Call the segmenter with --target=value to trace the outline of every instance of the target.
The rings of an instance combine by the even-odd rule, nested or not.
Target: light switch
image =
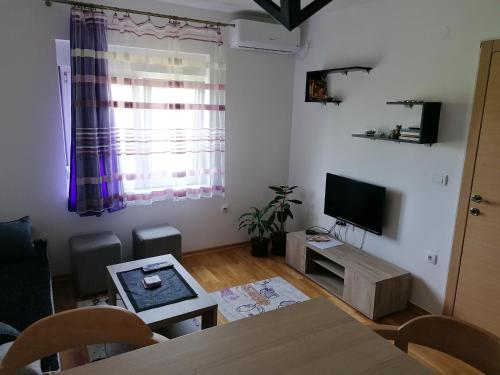
[[[448,184],[448,175],[444,174],[434,173],[432,175],[432,182],[435,184],[437,184],[445,186]]]

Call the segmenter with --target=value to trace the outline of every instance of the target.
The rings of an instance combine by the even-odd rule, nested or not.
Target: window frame
[[[65,151],[66,168],[68,183],[70,176],[71,150],[71,66],[58,63],[59,95],[60,99],[62,123]],[[156,191],[170,188],[172,186],[165,183],[165,179],[158,179],[157,184],[153,178],[147,188],[138,180],[134,181],[134,190],[125,192],[136,194],[152,190]],[[200,187],[197,176],[186,176],[184,179],[184,184],[176,187],[189,189],[190,188],[196,188]],[[204,89],[194,89],[194,98],[199,97],[203,103],[211,96],[207,96]],[[182,54],[202,56],[210,63],[210,56],[204,53],[197,53],[187,52]],[[140,158],[136,158],[136,173],[143,169],[139,166]],[[59,42],[66,42],[61,49],[69,48],[69,42],[64,41]],[[152,95],[153,87],[145,87],[144,89],[150,91],[149,95]],[[193,77],[200,78],[204,76],[192,74]],[[184,88],[170,88],[173,90],[184,90]],[[121,48],[129,48],[125,46],[115,46]],[[173,51],[165,50],[163,52],[168,53]],[[158,52],[158,50],[148,49],[149,50]],[[167,179],[176,178],[172,176]],[[61,52],[67,51],[58,51],[58,55]],[[192,158],[196,157],[193,153]],[[55,49],[59,49],[58,45]],[[120,165],[123,163],[120,160]],[[126,171],[121,172],[126,174]]]

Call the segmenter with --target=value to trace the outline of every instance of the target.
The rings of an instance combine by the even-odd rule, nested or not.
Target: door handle
[[[473,216],[479,216],[480,212],[480,210],[479,209],[474,207],[475,208],[470,208],[469,213]]]
[[[484,200],[481,195],[475,194],[471,196],[470,200],[475,203],[488,203],[488,201]]]

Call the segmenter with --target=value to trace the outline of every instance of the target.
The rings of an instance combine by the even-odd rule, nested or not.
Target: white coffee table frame
[[[127,309],[135,313],[153,330],[164,328],[172,324],[199,316],[201,316],[201,329],[206,329],[217,325],[217,304],[214,300],[172,255],[163,255],[161,256],[148,258],[107,266],[108,303],[111,305],[116,305],[116,293],[118,293]],[[194,298],[156,308],[138,312],[134,308],[125,291],[122,286],[117,274],[123,272],[143,267],[145,265],[163,262],[168,262],[174,265],[175,268],[184,279],[197,294],[198,296]]]

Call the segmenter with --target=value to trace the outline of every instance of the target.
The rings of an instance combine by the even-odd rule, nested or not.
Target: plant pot
[[[273,255],[282,256],[286,255],[286,233],[276,233],[271,236],[272,248],[271,250]]]
[[[251,254],[256,257],[267,257],[268,255],[268,251],[269,239],[265,238],[264,238],[255,237],[251,239]]]

